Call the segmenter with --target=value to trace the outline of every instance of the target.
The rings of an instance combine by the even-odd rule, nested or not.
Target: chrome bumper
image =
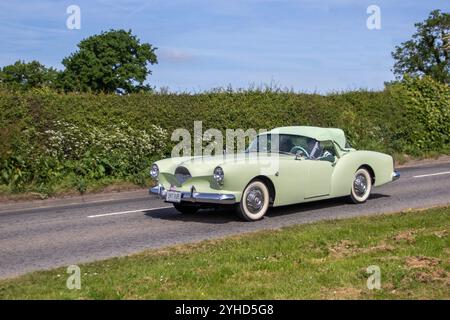
[[[392,181],[395,181],[399,179],[400,177],[400,173],[398,171],[394,171],[392,174]]]
[[[207,193],[196,192],[195,188],[192,186],[190,192],[186,192],[182,191],[181,194],[181,201],[186,202],[204,204],[234,204],[236,201],[235,196],[231,194]],[[159,184],[149,190],[149,194],[154,194],[165,200],[167,192],[163,186]]]

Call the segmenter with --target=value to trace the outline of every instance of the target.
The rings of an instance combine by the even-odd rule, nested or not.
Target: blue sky
[[[75,50],[78,42],[82,39],[105,30],[119,28],[130,29],[144,42],[148,42],[159,48],[157,52],[160,63],[152,68],[153,74],[147,79],[150,84],[157,87],[168,87],[174,91],[199,91],[231,85],[234,89],[271,84],[305,92],[327,92],[362,88],[378,90],[382,88],[384,81],[392,80],[393,76],[390,70],[393,63],[390,53],[396,44],[409,39],[414,30],[414,23],[425,19],[432,9],[450,10],[450,1],[446,0],[368,0],[173,0],[125,0],[75,0],[67,1],[45,0],[10,0],[0,2],[0,67],[20,59],[27,61],[35,59],[47,65],[62,69],[61,60]],[[81,30],[68,30],[66,26],[66,8],[73,3],[81,8]],[[370,30],[365,26],[368,15],[366,10],[369,5],[378,5],[381,10],[381,30]]]

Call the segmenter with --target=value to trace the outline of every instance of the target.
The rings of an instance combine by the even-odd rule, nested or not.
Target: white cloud
[[[157,53],[157,55],[160,60],[164,60],[166,61],[180,63],[190,61],[194,59],[194,57],[192,53],[182,50],[175,48],[158,48]]]

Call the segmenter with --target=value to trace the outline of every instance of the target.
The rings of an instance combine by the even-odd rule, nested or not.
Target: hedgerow
[[[425,78],[407,78],[402,82],[387,86],[385,90],[376,92],[364,90],[324,95],[288,92],[276,90],[217,90],[197,94],[181,93],[138,93],[122,96],[112,94],[58,93],[48,89],[43,89],[19,92],[0,87],[0,184],[14,191],[36,190],[40,192],[51,192],[52,188],[61,184],[68,184],[82,192],[93,182],[111,178],[145,184],[149,166],[154,160],[169,155],[174,142],[170,141],[171,132],[178,127],[193,131],[194,121],[202,120],[204,129],[215,128],[220,130],[241,128],[268,129],[279,126],[300,125],[310,125],[343,128],[350,142],[355,148],[373,150],[389,153],[405,153],[413,155],[421,155],[431,151],[443,153],[448,152],[450,144],[450,90],[448,86]]]

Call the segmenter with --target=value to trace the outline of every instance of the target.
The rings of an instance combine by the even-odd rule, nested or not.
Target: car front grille
[[[180,166],[181,167],[177,167],[175,171],[175,176],[177,180],[180,184],[181,185],[187,180],[191,178],[190,172],[189,172],[187,168]]]

